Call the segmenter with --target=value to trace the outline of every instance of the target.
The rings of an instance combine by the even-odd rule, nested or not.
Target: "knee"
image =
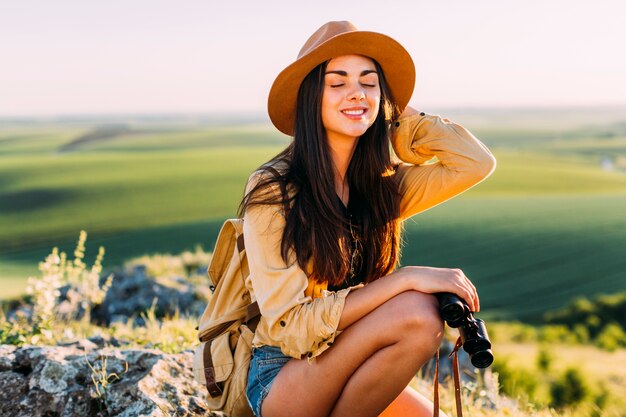
[[[435,296],[414,291],[407,291],[393,298],[396,304],[394,306],[395,314],[391,321],[395,322],[395,326],[401,339],[409,345],[430,351],[434,353],[439,346],[443,335],[443,321],[438,310],[438,303]]]

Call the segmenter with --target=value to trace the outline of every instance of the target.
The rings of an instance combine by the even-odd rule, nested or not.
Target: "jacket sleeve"
[[[291,250],[288,263],[282,259],[280,250],[285,221],[281,208],[277,206],[255,206],[245,211],[244,218],[244,238],[250,270],[250,279],[263,319],[267,321],[269,336],[281,349],[287,355],[300,359],[305,355],[311,358],[318,355],[328,347],[339,333],[337,329],[347,295],[352,288],[343,289],[337,292],[324,291],[321,297],[313,298],[304,294],[309,284],[307,275],[299,266]]]
[[[404,162],[399,165],[396,174],[401,196],[400,215],[403,220],[452,198],[479,183],[492,173],[496,165],[495,158],[485,145],[463,127],[439,116],[421,113],[402,118],[392,124],[391,141],[397,156]],[[436,162],[431,161],[434,157],[438,158]]]

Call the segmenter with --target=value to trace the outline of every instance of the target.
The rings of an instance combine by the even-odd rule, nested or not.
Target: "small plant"
[[[17,320],[7,320],[4,312],[0,309],[0,344],[21,345],[28,342],[28,338],[32,336],[28,325],[23,317],[21,317]]]
[[[58,248],[55,247],[45,260],[39,264],[39,269],[42,274],[42,278],[29,278],[26,293],[30,296],[30,300],[32,307],[32,312],[29,321],[32,328],[31,332],[32,336],[28,343],[37,344],[42,336],[44,343],[52,340],[52,327],[56,309],[58,297],[60,296],[60,289],[63,285],[66,265],[66,256],[64,252],[59,253]]]
[[[105,252],[104,247],[99,247],[98,254],[91,268],[88,268],[84,262],[85,250],[85,243],[87,236],[86,231],[81,231],[79,237],[78,243],[74,253],[75,258],[69,263],[65,263],[64,275],[63,283],[71,285],[67,293],[67,297],[71,304],[80,306],[84,311],[84,313],[88,318],[94,306],[102,303],[107,291],[111,287],[112,276],[109,276],[102,287],[100,285],[100,274],[102,271],[102,262]]]
[[[109,373],[107,369],[107,356],[100,356],[100,364],[92,365],[86,357],[85,358],[88,365],[91,371],[91,379],[93,386],[90,392],[93,398],[96,398],[100,411],[104,411],[107,407],[106,404],[107,394],[111,384],[122,379],[116,372]],[[128,372],[128,363],[125,361],[125,369],[124,373]]]
[[[81,230],[74,254],[74,260],[68,260],[67,255],[54,247],[51,252],[39,266],[41,278],[29,278],[26,292],[29,296],[32,309],[30,316],[25,323],[19,323],[21,327],[26,327],[31,329],[25,334],[21,343],[46,344],[54,342],[54,323],[62,318],[67,321],[78,317],[59,317],[59,308],[61,289],[65,286],[69,286],[66,296],[70,304],[81,307],[83,315],[88,318],[93,307],[102,302],[107,291],[111,284],[112,276],[110,276],[101,288],[100,283],[100,274],[102,270],[102,261],[105,252],[103,247],[99,247],[99,252],[91,269],[84,263],[86,232]]]

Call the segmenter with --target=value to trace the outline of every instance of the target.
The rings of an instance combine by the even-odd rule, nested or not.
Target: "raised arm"
[[[465,128],[445,118],[435,115],[429,115],[408,107],[400,118],[392,124],[391,140],[396,155],[403,161],[398,168],[396,175],[402,197],[400,211],[403,220],[445,201],[469,189],[489,176],[495,169],[496,161],[489,149]],[[437,161],[431,161],[435,156]]]

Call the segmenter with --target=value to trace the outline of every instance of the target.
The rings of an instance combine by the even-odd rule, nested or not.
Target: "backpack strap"
[[[244,319],[244,323],[254,332],[259,321],[254,319],[260,318],[261,313],[257,302],[255,301],[247,306],[246,316]],[[243,232],[237,237],[237,241],[236,243],[240,258],[242,274],[245,276],[249,275],[249,270],[246,263],[244,265],[243,259],[245,248],[245,244]]]
[[[203,356],[205,368],[204,369],[204,374],[206,382],[206,386],[209,393],[213,398],[217,397],[222,395],[223,391],[222,387],[216,382],[215,377],[215,371],[212,359],[211,350],[211,346],[214,339],[210,339],[205,345],[203,351]]]
[[[256,301],[248,305],[246,317],[244,321],[248,327],[253,332],[255,331],[259,320],[261,315],[259,307]]]

